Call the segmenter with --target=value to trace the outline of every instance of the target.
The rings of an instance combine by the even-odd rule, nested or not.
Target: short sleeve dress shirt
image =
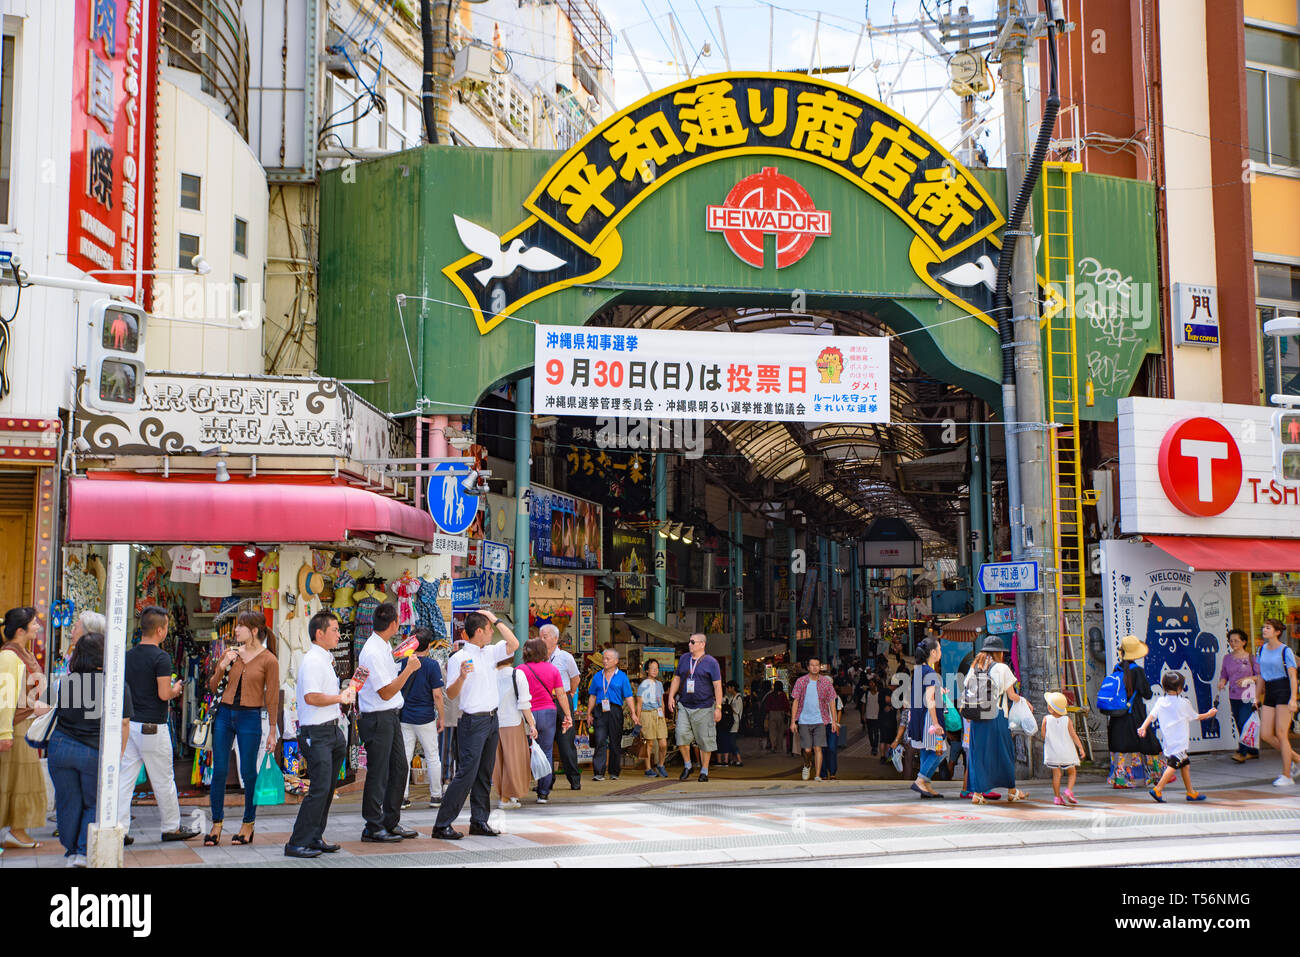
[[[340,705],[316,706],[308,704],[305,699],[306,694],[338,695],[340,687],[332,655],[314,641],[299,665],[297,679],[297,719],[300,726],[313,726],[338,721],[342,716]]]
[[[388,640],[373,633],[366,641],[358,658],[358,666],[370,670],[366,681],[358,693],[358,704],[361,714],[401,709],[405,699],[400,691],[385,701],[379,694],[379,690],[398,678],[400,670],[395,660]]]
[[[504,642],[498,642],[481,648],[467,643],[449,659],[444,679],[449,687],[459,680],[462,662],[473,661],[475,669],[465,678],[456,699],[461,714],[484,714],[495,710],[499,705],[499,694],[496,676],[496,665],[510,655]]]

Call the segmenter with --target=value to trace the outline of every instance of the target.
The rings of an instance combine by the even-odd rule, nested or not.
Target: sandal
[[[1232,759],[1235,763],[1242,764],[1246,763],[1247,759],[1245,755],[1239,753],[1233,755]]]
[[[219,846],[222,834],[221,827],[221,822],[215,822],[214,825],[215,830],[204,837],[203,842],[203,846]]]
[[[977,805],[983,805],[987,803],[987,801],[984,795],[977,792],[971,795],[972,802]]]
[[[232,845],[244,845],[253,843],[254,834],[254,830],[250,828],[250,831],[246,837],[242,832],[232,837],[231,842]]]
[[[1011,789],[1007,796],[1009,803],[1019,803],[1027,799],[1027,793],[1018,789]]]

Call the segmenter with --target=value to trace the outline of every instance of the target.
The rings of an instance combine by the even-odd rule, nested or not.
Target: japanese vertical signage
[[[699,210],[707,228],[725,233],[727,243],[748,263],[762,269],[760,238],[768,232],[778,235],[776,267],[789,266],[805,255],[817,236],[830,237],[831,211],[818,209],[800,185],[786,182],[798,164],[783,168],[759,158],[778,157],[815,164],[839,174],[890,209],[915,234],[909,258],[919,276],[934,285],[927,269],[992,236],[1005,220],[990,196],[938,143],[892,110],[851,90],[814,78],[783,75],[727,73],[678,83],[604,121],[557,161],[522,203],[526,218],[500,238],[507,244],[520,239],[529,257],[516,256],[513,270],[501,276],[499,258],[467,244],[468,253],[442,270],[465,296],[483,335],[525,304],[568,285],[602,278],[621,261],[623,243],[616,230],[623,218],[664,183],[697,165],[726,157],[753,156],[756,160],[750,175],[765,181],[733,192],[713,211]]]
[[[1220,331],[1216,287],[1211,285],[1195,285],[1177,282],[1173,284],[1172,299],[1174,314],[1172,324],[1175,335],[1175,344],[1183,346],[1217,347],[1220,342]]]
[[[644,413],[678,418],[741,419],[773,418],[790,421],[889,422],[889,344],[886,338],[778,335],[666,330],[585,330],[538,324],[535,331],[534,409],[592,416]]]
[[[507,613],[511,595],[510,554],[509,547],[501,543],[485,540],[478,543],[470,556],[469,567],[478,569],[482,605],[499,615]]]
[[[73,85],[68,251],[68,263],[85,271],[103,270],[122,275],[102,278],[134,284],[127,274],[151,267],[155,113],[157,62],[157,0],[75,0],[75,31],[72,61]]]
[[[595,597],[581,597],[577,599],[578,629],[578,651],[587,652],[594,649],[595,624]]]

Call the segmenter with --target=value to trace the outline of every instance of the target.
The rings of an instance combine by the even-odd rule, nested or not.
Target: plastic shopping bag
[[[269,806],[280,805],[285,802],[285,791],[284,776],[269,751],[264,758],[255,783],[255,806]]]
[[[1240,734],[1240,743],[1244,746],[1250,748],[1258,748],[1259,744],[1259,732],[1260,724],[1258,712],[1252,712]]]
[[[551,774],[552,768],[551,761],[537,742],[533,739],[530,750],[530,760],[531,772],[534,779],[539,781]]]
[[[890,753],[890,759],[897,772],[901,773],[903,769],[903,760],[904,752],[901,745],[892,749]]]
[[[1013,733],[1018,731],[1030,735],[1037,733],[1037,724],[1031,708],[1026,700],[1022,697],[1015,702],[1011,707],[1009,718],[1010,729]]]

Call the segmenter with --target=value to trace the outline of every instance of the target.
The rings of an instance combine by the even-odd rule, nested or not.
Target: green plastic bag
[[[254,803],[258,806],[271,806],[280,805],[285,802],[285,792],[284,777],[272,754],[268,752],[264,757],[255,785]]]

